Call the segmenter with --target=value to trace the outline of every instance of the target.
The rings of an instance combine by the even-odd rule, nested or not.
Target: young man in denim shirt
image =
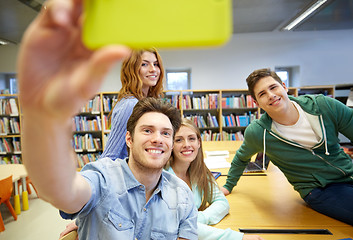
[[[87,165],[80,174],[76,170],[76,158],[70,143],[72,138],[71,125],[72,118],[80,107],[96,93],[106,73],[113,64],[129,54],[129,50],[121,46],[109,46],[93,51],[87,49],[82,45],[80,24],[82,4],[81,0],[50,0],[27,30],[22,41],[18,61],[18,72],[20,95],[24,120],[23,127],[23,159],[29,175],[36,187],[41,198],[61,210],[64,217],[77,217],[80,239],[197,239],[197,211],[193,204],[191,191],[183,181],[162,170],[172,151],[174,134],[180,124],[180,114],[178,110],[155,99],[147,98],[137,104],[127,124],[126,142],[129,149],[129,158],[113,161],[107,157]]]

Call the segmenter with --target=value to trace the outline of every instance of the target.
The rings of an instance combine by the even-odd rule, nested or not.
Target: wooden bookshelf
[[[0,97],[0,160],[0,164],[11,164],[22,163],[21,140],[21,123],[22,117],[20,109],[20,104],[17,94],[1,94]]]
[[[317,86],[306,86],[297,88],[298,94],[298,96],[308,94],[322,94],[326,96],[329,96],[333,98],[335,97],[335,86],[333,85],[319,85]]]
[[[188,90],[164,91],[164,100],[169,102],[178,109],[183,117],[188,117],[194,120],[200,129],[203,136],[203,141],[231,141],[242,140],[243,133],[249,123],[260,116],[260,109],[254,105],[253,106],[247,89],[220,89],[218,90]],[[96,160],[104,150],[107,137],[110,132],[110,127],[108,123],[109,114],[118,97],[118,92],[103,92],[97,93],[94,98],[89,101],[73,119],[73,137],[72,144],[78,158],[78,162],[83,163]],[[9,163],[22,162],[21,145],[21,122],[22,116],[17,94],[4,94],[0,96],[0,101],[2,108],[0,112],[0,125],[9,126],[0,135],[0,146],[6,145],[10,146],[4,151],[0,149],[0,158],[3,163]],[[335,91],[341,90],[343,86],[328,85],[322,86],[288,87],[288,95],[297,96],[305,94],[323,94],[335,97]],[[245,123],[237,124],[237,117],[246,118]],[[13,111],[9,111],[10,102],[18,106]],[[19,130],[14,130],[14,125]],[[352,87],[344,85],[345,88]]]

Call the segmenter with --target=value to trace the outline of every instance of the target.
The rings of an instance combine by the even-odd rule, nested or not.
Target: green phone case
[[[84,5],[85,15],[83,29],[83,41],[88,48],[94,49],[105,45],[114,44],[123,44],[135,48],[145,48],[149,47],[166,48],[191,47],[200,46],[214,46],[223,44],[229,39],[232,33],[232,13],[231,0],[122,0],[85,0]]]

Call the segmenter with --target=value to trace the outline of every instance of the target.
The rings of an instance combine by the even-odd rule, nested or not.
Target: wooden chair
[[[78,235],[76,230],[72,231],[60,238],[59,240],[76,240],[78,239]]]
[[[8,177],[1,180],[0,181],[0,205],[3,203],[5,203],[12,215],[15,220],[17,220],[17,215],[15,211],[10,202],[10,199],[12,194],[13,188],[12,175]],[[0,232],[4,231],[5,229],[5,228],[1,214],[0,212]]]

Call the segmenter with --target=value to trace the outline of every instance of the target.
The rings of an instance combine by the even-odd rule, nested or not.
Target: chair
[[[78,235],[76,230],[72,231],[60,238],[59,240],[76,240],[78,239]]]
[[[1,180],[0,181],[0,205],[3,203],[5,203],[12,215],[15,220],[17,220],[17,215],[15,211],[10,202],[10,200],[13,190],[13,186],[12,175],[8,177]],[[4,222],[3,224],[3,219],[0,212],[0,232],[4,231],[5,229]]]
[[[28,194],[32,194],[32,193],[31,189],[29,185],[31,184],[37,195],[38,198],[38,193],[30,178],[28,177],[26,177],[26,186],[28,193]],[[18,182],[18,192],[20,192],[20,186],[22,186],[22,181],[21,178]]]

